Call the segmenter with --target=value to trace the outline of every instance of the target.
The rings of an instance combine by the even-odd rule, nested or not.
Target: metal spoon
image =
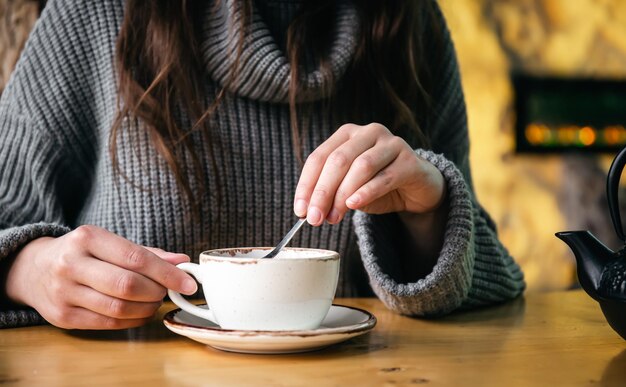
[[[273,250],[262,258],[272,258],[276,256],[282,249],[282,248],[286,246],[295,234],[301,227],[306,221],[306,218],[300,218],[295,224]]]

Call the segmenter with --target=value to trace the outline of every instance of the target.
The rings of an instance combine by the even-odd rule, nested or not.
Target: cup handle
[[[192,304],[183,297],[180,293],[170,289],[168,289],[168,295],[173,303],[174,303],[183,310],[198,317],[209,320],[214,323],[219,325],[210,309],[204,309]],[[191,275],[201,284],[200,265],[193,263],[182,263],[177,265],[178,268]]]

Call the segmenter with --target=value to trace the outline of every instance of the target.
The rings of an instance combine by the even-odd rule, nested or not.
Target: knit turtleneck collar
[[[228,85],[228,91],[240,96],[262,101],[282,103],[288,102],[288,94],[290,79],[290,63],[272,35],[265,21],[255,7],[249,27],[249,32],[243,39],[242,53],[239,64],[239,74],[235,81]],[[227,85],[231,70],[235,64],[237,48],[241,38],[239,33],[241,12],[237,4],[238,0],[221,0],[218,7],[207,7],[208,14],[203,33],[203,41],[201,47],[206,67],[212,79],[223,86]],[[344,73],[354,54],[359,24],[356,12],[349,2],[339,1],[337,5],[337,11],[335,23],[335,34],[329,56],[333,79],[340,79]],[[302,84],[305,90],[299,97],[299,102],[321,99],[325,90],[331,89],[329,81],[318,68],[302,74]]]

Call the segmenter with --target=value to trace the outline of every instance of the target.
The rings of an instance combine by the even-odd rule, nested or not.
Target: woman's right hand
[[[43,237],[30,242],[17,255],[8,273],[6,285],[7,294],[12,301],[28,305],[34,308],[50,323],[61,328],[76,329],[122,329],[143,325],[152,317],[162,303],[167,288],[186,294],[193,294],[197,289],[196,281],[174,265],[190,260],[187,255],[170,253],[157,249],[140,246],[104,229],[93,226],[81,226],[65,235],[57,238]]]

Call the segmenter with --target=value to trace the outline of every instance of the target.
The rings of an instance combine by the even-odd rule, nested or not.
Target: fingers
[[[166,289],[150,279],[142,275],[92,257],[76,257],[69,266],[64,266],[58,274],[62,275],[63,281],[56,286],[52,287],[54,292],[53,301],[54,307],[50,308],[44,317],[49,320],[54,320],[53,324],[65,328],[92,329],[120,329],[142,325],[158,310],[166,293]]]
[[[181,253],[175,253],[169,252],[159,248],[145,246],[141,246],[144,248],[158,256],[162,259],[170,263],[171,264],[175,265],[186,262],[190,262],[190,258],[188,255]]]
[[[85,286],[77,286],[75,292],[72,293],[69,300],[70,304],[91,311],[100,315],[116,319],[129,320],[144,319],[152,317],[162,304],[161,300],[154,302],[142,302],[130,301],[119,298],[109,296]]]
[[[46,318],[48,322],[58,327],[66,329],[91,329],[95,330],[116,329],[125,329],[145,325],[151,318],[142,318],[120,319],[96,313],[92,311],[79,307],[73,306],[68,306],[58,310],[55,314]]]
[[[82,247],[88,253],[101,260],[142,275],[166,288],[186,294],[193,294],[197,289],[196,282],[188,275],[173,265],[165,261],[152,252],[106,230],[92,226],[81,226],[67,235],[73,239],[72,243]]]
[[[352,198],[355,192],[382,171],[386,167],[395,160],[397,156],[397,152],[382,145],[377,145],[359,156],[353,163],[338,189],[331,210],[328,215],[327,219],[330,224],[338,223],[349,209],[356,209],[360,207],[349,207],[346,202],[348,198]]]
[[[370,208],[370,213],[381,213],[393,211],[401,211],[405,210],[403,202],[398,195],[389,195],[390,193],[395,192],[396,188],[400,186],[403,180],[403,168],[400,162],[396,160],[387,167],[381,170],[372,178],[359,188],[345,201],[345,205],[351,209],[361,209],[371,205],[377,200],[384,197],[386,198],[385,203],[378,203],[377,208]]]
[[[294,211],[297,216],[301,218],[308,215],[309,200],[316,186],[318,180],[330,153],[344,143],[350,139],[350,125],[344,125],[337,130],[333,135],[313,151],[308,157],[303,168],[296,190],[294,201]]]
[[[93,226],[82,226],[59,238],[40,238],[28,244],[15,259],[10,276],[11,282],[29,284],[18,289],[25,295],[23,303],[32,306],[48,321],[57,326],[64,328],[99,329],[120,329],[144,325],[159,308],[168,287],[187,293],[195,292],[197,286],[193,279],[167,261],[174,263],[188,261],[189,257],[182,254],[171,254],[158,249],[139,246],[103,229]],[[193,283],[188,292],[182,284],[187,278]]]
[[[376,139],[366,136],[356,136],[335,149],[328,155],[314,189],[310,197],[309,205],[307,211],[307,221],[312,225],[316,226],[322,224],[328,213],[338,192],[338,188],[345,178],[355,159],[374,145]]]
[[[100,260],[86,257],[85,259],[78,259],[71,268],[72,272],[70,274],[75,281],[80,284],[90,288],[104,295],[129,301],[148,302],[160,302],[165,296],[167,289],[149,278],[137,273]],[[86,306],[84,303],[80,306]]]
[[[294,204],[294,211],[298,217],[306,216],[310,225],[319,226],[325,220],[330,224],[338,223],[349,209],[362,208],[365,204],[373,201],[398,188],[401,183],[406,180],[406,176],[416,169],[417,162],[412,150],[404,140],[392,134],[384,126],[377,124],[362,126],[348,124],[343,126],[332,136],[315,150],[308,158],[297,186]],[[395,199],[390,208],[398,207]],[[352,205],[347,204],[348,199],[352,199]]]
[[[370,213],[382,213],[402,211],[421,213],[432,211],[440,206],[445,196],[445,181],[442,174],[432,164],[418,158],[413,152],[401,152],[391,164],[380,171],[346,200],[346,205],[351,209],[358,209]]]

